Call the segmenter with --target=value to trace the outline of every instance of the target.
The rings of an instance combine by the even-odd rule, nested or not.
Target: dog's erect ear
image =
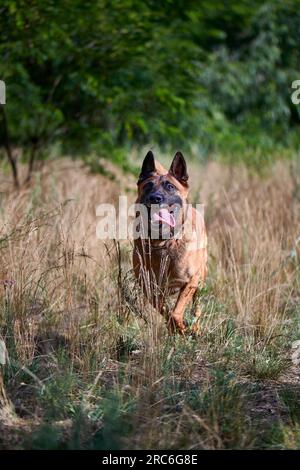
[[[174,177],[181,183],[186,186],[188,181],[189,175],[188,177],[186,162],[181,152],[177,152],[174,157],[171,165],[169,170],[169,174],[170,174]]]
[[[139,177],[138,184],[140,183],[151,176],[156,173],[155,163],[154,156],[152,152],[153,151],[149,151],[145,157],[142,165],[142,169]]]

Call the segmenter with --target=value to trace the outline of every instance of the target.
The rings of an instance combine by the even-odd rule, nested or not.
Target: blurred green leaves
[[[300,52],[299,41],[300,10],[298,1],[281,2],[276,0],[271,2],[241,0],[228,2],[189,1],[117,0],[110,2],[103,0],[47,0],[26,2],[22,0],[2,0],[0,10],[1,58],[0,77],[7,84],[7,104],[5,109],[12,144],[24,148],[35,146],[45,147],[59,141],[66,152],[82,153],[96,147],[111,156],[111,147],[151,144],[181,146],[186,149],[196,145],[199,151],[243,152],[259,148],[268,151],[275,146],[299,145],[299,139],[295,137],[300,123],[300,108],[290,103],[291,82],[299,77]]]

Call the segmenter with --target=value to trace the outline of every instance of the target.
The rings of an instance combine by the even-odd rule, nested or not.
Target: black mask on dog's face
[[[138,182],[139,190],[139,202],[147,207],[148,211],[148,218],[147,222],[149,230],[147,235],[151,236],[159,234],[153,238],[163,238],[163,233],[169,233],[173,237],[177,228],[183,224],[183,209],[185,204],[188,187],[188,177],[185,159],[181,153],[177,152],[167,174],[158,174],[156,168],[153,154],[150,150],[147,154],[144,160]]]

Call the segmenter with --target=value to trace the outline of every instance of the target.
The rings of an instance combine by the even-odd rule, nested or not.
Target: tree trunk
[[[28,169],[27,176],[25,182],[26,183],[30,182],[32,173],[33,171],[36,154],[38,146],[37,142],[35,143],[34,143],[31,149],[30,157],[28,165]]]
[[[7,121],[5,111],[3,105],[0,105],[1,110],[2,114],[3,123],[4,135],[4,145],[7,155],[9,162],[11,166],[14,182],[15,189],[19,189],[19,183],[18,172],[17,163],[15,158],[13,155],[12,151],[9,137]]]

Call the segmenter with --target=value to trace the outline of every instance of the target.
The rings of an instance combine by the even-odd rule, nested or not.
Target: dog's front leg
[[[173,333],[177,329],[180,333],[184,333],[186,328],[184,322],[184,315],[185,309],[188,304],[192,299],[198,287],[198,277],[194,276],[185,286],[181,288],[175,306],[173,310],[170,314],[168,322],[169,331]]]
[[[192,333],[197,334],[199,334],[200,328],[200,318],[202,315],[202,311],[200,303],[199,294],[199,288],[197,288],[193,295],[192,304],[192,309],[194,317],[192,329]]]

